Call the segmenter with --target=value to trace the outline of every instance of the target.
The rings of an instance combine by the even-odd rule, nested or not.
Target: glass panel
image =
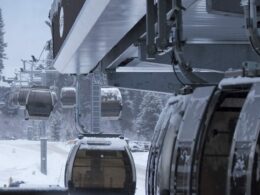
[[[231,148],[234,132],[236,127],[240,112],[244,103],[247,94],[246,90],[245,92],[229,92],[231,93],[222,92],[209,125],[207,131],[204,142],[205,143],[202,149],[202,156],[200,168],[200,194],[203,195],[214,195],[225,194],[227,185],[226,184],[228,170],[229,160],[229,156]]]
[[[252,188],[251,193],[253,195],[259,195],[260,193],[260,140],[258,137],[258,143],[256,147],[256,151],[254,159],[254,164],[252,174],[252,182],[251,187],[252,185],[251,190]]]
[[[233,161],[232,166],[233,164],[232,170],[231,189],[231,194],[246,194],[246,188],[248,164],[249,160],[249,156],[251,149],[252,144],[248,142],[249,143],[236,143]]]
[[[126,172],[127,166],[124,159],[123,151],[94,151],[79,150],[76,156],[72,173],[73,177],[73,183],[74,187],[83,188],[96,188],[117,189],[121,189],[125,187],[126,183]]]

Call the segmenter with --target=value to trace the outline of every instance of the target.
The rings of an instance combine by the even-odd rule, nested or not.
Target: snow
[[[61,93],[71,93],[75,94],[76,93],[76,89],[73,87],[64,87],[61,89]]]
[[[52,19],[53,18],[55,14],[57,14],[59,7],[60,3],[61,5],[61,0],[54,0],[54,1],[51,8],[49,15],[50,19]]]
[[[108,102],[119,101],[117,102],[122,103],[122,98],[120,90],[117,88],[101,88],[101,92],[102,102]]]
[[[116,138],[106,138],[94,137],[90,137],[86,138],[86,137],[79,141],[82,145],[81,144],[80,148],[92,149],[109,150],[125,150],[126,142],[124,139]]]
[[[237,76],[239,77],[227,78],[223,79],[219,84],[219,88],[222,88],[223,86],[232,85],[247,84],[253,83],[260,82],[260,78],[258,77],[245,77]]]
[[[69,142],[48,142],[48,154],[47,158],[48,164],[48,174],[46,175],[41,174],[40,169],[40,141],[14,140],[5,140],[7,141],[0,140],[0,152],[1,156],[0,167],[0,187],[7,185],[8,187],[9,178],[12,177],[13,181],[23,181],[26,183],[20,186],[25,187],[35,188],[33,187],[41,188],[60,185],[58,186],[64,187],[64,171],[68,153],[73,145]],[[136,153],[132,153],[135,161],[137,173],[137,184],[136,195],[145,195],[145,176],[148,153],[145,152]]]
[[[63,181],[65,164],[68,152],[69,152],[70,148],[69,146],[61,143],[48,143],[48,155],[47,159],[49,162],[48,172],[48,176],[41,174],[40,169],[40,142],[32,141],[14,140],[16,141],[0,141],[0,151],[1,155],[0,168],[1,175],[0,176],[0,187],[3,187],[4,184],[8,185],[9,178],[11,177],[15,181],[23,181],[27,184],[25,186],[30,185],[34,186],[35,185],[40,186],[57,185],[64,186]]]
[[[0,87],[5,87],[9,88],[10,86],[11,85],[6,82],[2,82],[4,81],[0,80]]]

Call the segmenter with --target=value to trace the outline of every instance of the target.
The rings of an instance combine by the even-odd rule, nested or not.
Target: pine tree
[[[4,59],[6,59],[5,48],[6,46],[7,48],[7,44],[4,41],[4,33],[5,35],[4,28],[4,24],[2,16],[2,11],[0,7],[0,72],[1,74],[4,67]]]
[[[46,48],[48,52],[47,54],[46,61],[46,65],[48,69],[54,69],[53,64],[53,45],[52,40],[51,40],[47,42]]]
[[[147,140],[151,140],[153,135],[154,128],[159,117],[159,115],[162,109],[162,98],[158,95],[155,93],[147,93],[143,96],[143,100],[139,107],[140,112],[139,113],[136,119],[135,128],[137,133],[138,139]]]
[[[62,128],[61,129],[62,120],[61,122],[62,118],[61,111],[57,109],[51,116],[49,119],[50,133],[52,134],[50,135],[52,140],[55,141],[60,141],[61,137],[61,132],[60,132]]]
[[[60,121],[55,121],[52,126],[52,139],[55,141],[60,141],[60,129],[61,131],[60,125]]]

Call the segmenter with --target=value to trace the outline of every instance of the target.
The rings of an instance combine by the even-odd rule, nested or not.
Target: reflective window
[[[226,182],[230,152],[232,143],[233,135],[235,131],[236,125],[247,94],[247,92],[241,92],[225,93],[223,92],[220,97],[218,103],[212,116],[211,121],[208,127],[204,145],[200,176],[201,177],[200,184],[201,195],[214,195],[225,194],[226,187]]]
[[[125,164],[124,159],[123,151],[87,151],[83,149],[78,151],[75,159],[74,166],[72,171],[73,183],[74,187],[85,188],[99,188],[120,189],[125,187],[126,181],[126,170],[127,168]]]

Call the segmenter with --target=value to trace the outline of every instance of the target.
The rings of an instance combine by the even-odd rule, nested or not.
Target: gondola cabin
[[[50,115],[53,110],[57,100],[56,94],[55,93],[45,89],[31,89],[28,94],[26,99],[26,103],[25,107],[28,114],[28,118],[33,119],[40,119],[38,120],[48,119]]]
[[[73,148],[72,148],[67,161],[65,173],[65,185],[72,194],[93,194],[130,195],[134,195],[136,184],[136,175],[134,162],[128,146],[125,140],[118,137],[104,137],[107,135],[93,135],[79,139]]]
[[[107,88],[101,88],[101,112],[102,118],[105,118],[111,120],[116,120],[120,118],[123,104],[122,103],[122,98],[120,90],[117,88],[109,87]]]
[[[60,97],[61,103],[63,108],[74,108],[76,105],[76,89],[73,87],[64,87],[61,89],[61,93]]]
[[[30,91],[30,88],[21,88],[18,93],[18,102],[20,106],[25,106],[26,104],[27,97]]]
[[[123,106],[122,101],[122,97],[121,93],[119,89],[114,87],[103,87],[100,89],[101,99],[101,117],[110,120],[116,120],[120,118],[121,116],[122,108]],[[71,87],[63,87],[61,90],[60,97],[63,109],[64,108],[72,108],[76,106],[76,99],[77,93],[75,88]]]
[[[217,86],[208,86],[196,88],[192,94],[177,96],[172,97],[162,112],[156,126],[153,140],[148,159],[146,183],[146,194],[152,195],[177,194],[185,194],[216,195],[222,194],[229,195],[245,194],[256,195],[260,194],[260,125],[259,121],[260,111],[260,78],[253,78],[239,76],[235,78],[226,78]],[[245,71],[243,75],[248,74]]]

